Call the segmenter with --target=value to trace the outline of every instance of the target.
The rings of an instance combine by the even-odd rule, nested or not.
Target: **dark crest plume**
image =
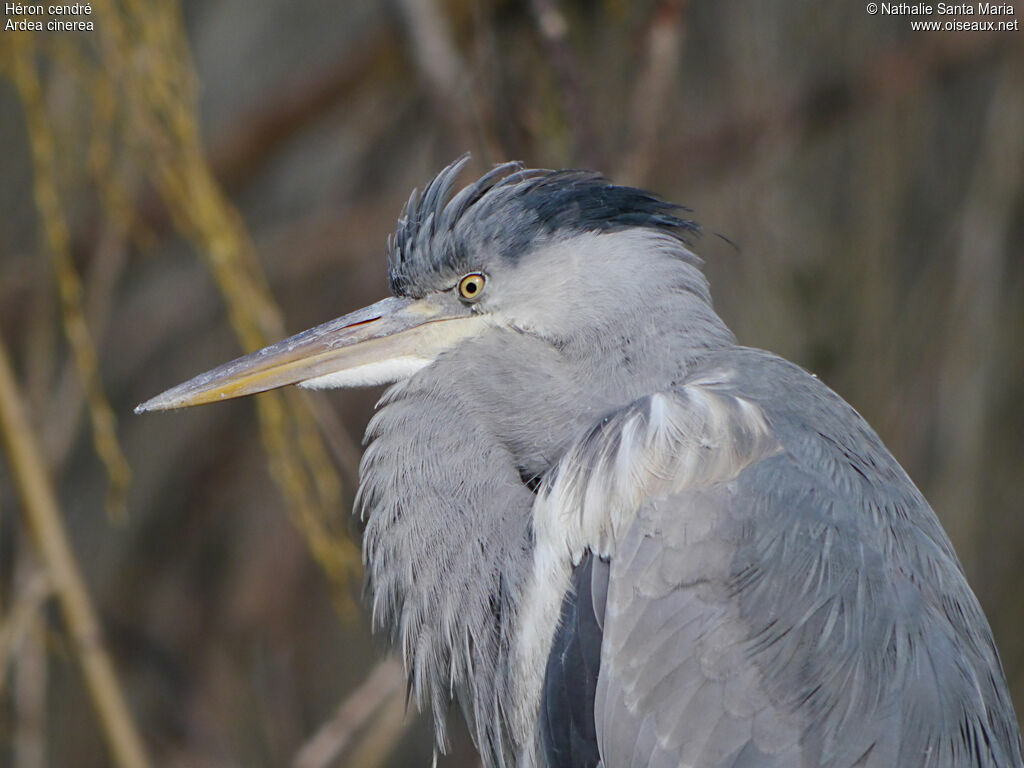
[[[470,158],[467,154],[445,168],[429,182],[422,194],[414,189],[400,217],[395,234],[388,239],[389,283],[395,295],[422,295],[442,282],[472,269],[468,254],[485,251],[513,260],[542,242],[589,232],[606,232],[634,228],[649,228],[669,234],[685,243],[700,230],[695,223],[676,215],[687,210],[643,190],[614,184],[596,172],[581,170],[526,169],[518,161],[500,164],[453,196],[452,191],[457,178]]]

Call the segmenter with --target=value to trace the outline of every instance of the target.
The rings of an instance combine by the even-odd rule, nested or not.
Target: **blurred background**
[[[816,373],[865,415],[933,504],[991,621],[1019,711],[1024,707],[1024,333],[1024,39],[1021,32],[910,32],[909,17],[868,15],[862,2],[675,0],[406,0],[345,2],[107,0],[91,3],[93,32],[0,32],[0,392],[5,460],[0,462],[0,766],[102,766],[131,761],[134,729],[155,766],[428,766],[432,742],[425,718],[405,714],[404,685],[361,608],[358,532],[349,516],[363,429],[380,392],[278,393],[180,413],[133,416],[133,405],[219,362],[378,299],[386,293],[384,245],[406,196],[454,157],[471,150],[474,173],[508,158],[546,167],[586,166],[689,206],[705,231],[700,243],[718,308],[743,343],[776,351]],[[478,764],[454,712],[452,748],[444,767]],[[109,655],[126,706],[109,705],[110,670],[83,669],[100,649]],[[95,624],[81,614],[83,583],[94,601]],[[65,525],[71,549],[61,549],[53,520]]]

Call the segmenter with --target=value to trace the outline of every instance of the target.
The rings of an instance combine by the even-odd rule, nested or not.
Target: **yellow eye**
[[[458,290],[460,295],[463,299],[472,301],[478,299],[484,288],[486,281],[485,275],[481,273],[471,273],[464,276],[460,281],[458,285]]]

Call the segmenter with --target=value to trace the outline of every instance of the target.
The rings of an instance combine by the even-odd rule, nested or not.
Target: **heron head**
[[[456,178],[469,159],[465,156],[441,171],[421,193],[413,192],[388,243],[389,283],[393,296],[289,338],[200,375],[138,406],[136,412],[178,408],[251,394],[291,384],[314,388],[357,386],[392,383],[410,376],[459,344],[499,327],[539,336],[554,343],[609,326],[627,309],[641,307],[653,291],[692,290],[706,299],[706,282],[698,270],[699,260],[686,247],[686,238],[697,231],[696,225],[678,216],[680,208],[639,189],[615,185],[594,172],[526,169],[514,162],[500,165],[453,195]],[[679,286],[679,264],[686,264],[688,285]]]

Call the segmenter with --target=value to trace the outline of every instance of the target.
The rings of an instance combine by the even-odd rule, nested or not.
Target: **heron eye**
[[[458,285],[458,290],[461,297],[466,300],[476,300],[481,295],[487,279],[483,273],[471,273],[464,276],[460,281]]]

